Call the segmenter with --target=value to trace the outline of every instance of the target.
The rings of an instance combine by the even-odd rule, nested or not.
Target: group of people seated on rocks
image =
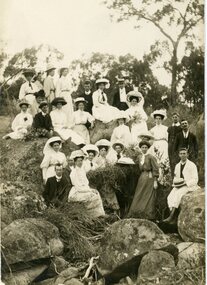
[[[97,91],[91,92],[91,83],[88,79],[84,84],[85,92],[73,100],[70,93],[70,83],[67,77],[68,68],[64,67],[60,69],[60,76],[55,86],[53,79],[56,67],[49,65],[46,71],[47,75],[42,86],[39,78],[39,74],[35,75],[30,69],[23,72],[26,82],[21,86],[19,94],[21,112],[17,115],[12,123],[12,132],[2,138],[23,139],[30,131],[39,137],[47,137],[48,139],[43,150],[44,157],[41,165],[43,180],[45,187],[43,195],[48,205],[53,202],[54,197],[63,195],[69,177],[73,186],[66,198],[68,202],[73,201],[85,203],[87,210],[95,217],[101,216],[105,214],[100,194],[97,190],[90,188],[87,173],[94,170],[117,164],[134,164],[133,160],[127,156],[125,150],[129,147],[139,150],[139,166],[141,173],[135,191],[134,197],[128,212],[127,217],[136,217],[136,213],[145,213],[152,221],[155,216],[155,210],[156,190],[162,175],[162,168],[169,159],[171,174],[173,178],[173,188],[168,197],[168,205],[171,211],[170,215],[164,222],[170,222],[174,219],[182,197],[189,191],[193,191],[198,188],[198,173],[197,168],[198,148],[196,136],[189,131],[189,122],[185,119],[180,120],[178,112],[172,113],[172,125],[168,127],[162,124],[167,117],[165,109],[155,110],[151,115],[156,125],[149,130],[147,123],[148,117],[144,109],[144,98],[141,93],[126,86],[123,78],[118,80],[119,87],[114,97],[112,107],[108,102],[105,89],[109,82],[106,78],[97,79],[95,83]],[[90,129],[94,128],[97,120],[105,124],[116,121],[110,140],[103,138],[92,145],[90,139]],[[70,141],[77,146],[78,150],[74,151],[67,157],[61,150],[62,143]],[[63,173],[67,166],[68,171],[67,179],[63,178]]]

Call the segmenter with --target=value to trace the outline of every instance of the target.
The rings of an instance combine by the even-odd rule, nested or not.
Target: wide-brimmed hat
[[[134,97],[139,99],[137,100],[140,101],[144,98],[143,97],[142,94],[139,92],[135,90],[133,90],[128,93],[127,94],[127,101],[130,101],[130,98]]]
[[[63,104],[61,105],[66,105],[67,103],[63,97],[57,97],[53,99],[51,103],[54,107],[55,106],[59,103]]]
[[[97,79],[95,83],[96,84],[102,84],[100,83],[108,84],[109,82],[109,80],[105,78],[100,78],[102,79]]]
[[[82,149],[84,153],[94,152],[96,156],[97,153],[98,154],[99,151],[97,146],[92,144],[88,144],[86,145],[82,148]]]
[[[105,139],[102,139],[98,141],[94,144],[98,147],[105,146],[106,147],[110,147],[111,145],[110,141],[109,141]]]
[[[52,64],[48,64],[46,69],[45,72],[49,72],[48,71],[56,69],[56,67]]]
[[[116,120],[121,119],[123,119],[128,120],[129,118],[125,111],[120,111],[117,113]]]
[[[154,136],[148,131],[144,132],[143,132],[138,135],[138,138],[142,139],[140,138],[145,137],[149,139],[150,140],[154,139]]]
[[[39,104],[39,108],[42,109],[42,107],[46,106],[47,105],[48,107],[48,102],[46,101],[44,101]]]
[[[45,91],[43,89],[39,90],[39,91],[34,93],[34,95],[36,98],[39,97],[45,97]]]
[[[84,159],[85,155],[84,152],[81,150],[75,150],[77,151],[73,151],[71,154],[70,158],[73,159],[83,157]]]
[[[23,106],[21,105],[26,105],[28,107],[31,105],[24,99],[22,100],[18,103],[19,107]]]
[[[133,160],[131,158],[127,157],[121,157],[117,162],[116,164],[130,165],[134,165],[135,164]]]
[[[121,146],[122,150],[125,148],[124,143],[123,145],[122,141],[117,141],[112,144],[112,147],[114,150],[117,145]]]
[[[173,181],[173,183],[172,187],[179,188],[186,185],[186,183],[183,178],[177,178],[175,177]]]
[[[74,98],[74,103],[77,104],[81,102],[86,103],[88,103],[88,101],[86,101],[84,97],[79,97],[75,99]]]
[[[54,150],[52,150],[52,145],[50,144],[57,142],[61,143],[60,144],[60,148],[61,146],[62,141],[61,138],[58,136],[53,136],[55,137],[50,137],[52,138],[48,139],[45,145],[43,150],[43,154],[50,153]]]
[[[149,146],[147,147],[150,148],[151,146],[151,145],[148,141],[142,140],[139,144],[140,149],[143,145]]]
[[[166,111],[164,110],[155,110],[152,114],[151,112],[151,117],[155,118],[157,116],[161,116],[163,120],[167,118]]]
[[[26,76],[32,76],[32,78],[35,74],[35,70],[31,69],[24,69],[22,72],[23,75]]]
[[[47,143],[50,145],[52,143],[56,142],[60,142],[61,144],[62,141],[60,137],[58,136],[53,136],[55,137],[50,137],[52,138],[48,139]]]

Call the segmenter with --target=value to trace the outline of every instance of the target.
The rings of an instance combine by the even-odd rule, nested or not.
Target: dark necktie
[[[104,92],[102,90],[102,94],[101,92],[102,96],[103,103],[105,101]]]
[[[180,171],[180,178],[183,178],[184,180],[183,171],[183,170],[185,166],[185,164],[181,164]]]
[[[93,163],[92,162],[90,163],[91,167],[93,167]]]
[[[120,154],[117,154],[117,158],[118,160],[122,157],[121,156]]]

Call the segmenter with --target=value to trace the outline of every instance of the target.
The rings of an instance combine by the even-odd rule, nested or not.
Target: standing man
[[[56,69],[53,65],[49,64],[47,67],[47,70],[45,72],[47,73],[47,77],[45,78],[43,86],[44,86],[45,96],[48,102],[49,103],[53,102],[52,101],[55,97],[55,87],[54,83],[53,78],[55,74],[55,69]]]
[[[115,93],[114,95],[113,102],[113,106],[119,109],[120,110],[124,110],[124,111],[129,108],[128,104],[127,103],[127,93],[131,90],[126,89],[125,85],[125,81],[124,78],[120,78],[122,79],[118,79],[118,88]]]
[[[89,80],[85,80],[84,85],[84,93],[77,97],[83,97],[87,102],[87,103],[85,107],[85,111],[90,113],[91,115],[92,113],[93,102],[92,95],[93,93],[91,89],[91,81]]]
[[[197,139],[195,135],[189,131],[189,124],[187,120],[186,119],[182,119],[184,120],[181,120],[181,132],[177,133],[175,140],[174,147],[174,152],[173,150],[174,155],[178,157],[179,152],[179,149],[182,148],[186,148],[188,151],[189,156],[189,160],[193,161],[196,165],[198,157],[198,146]],[[177,161],[179,161],[179,160],[177,157]]]
[[[71,186],[65,176],[63,176],[63,167],[61,164],[57,164],[56,163],[55,168],[56,175],[52,177],[48,178],[47,183],[46,181],[45,189],[43,193],[43,196],[47,205],[47,206],[52,205],[57,206],[61,204],[63,204],[68,201],[68,197],[70,185]]]
[[[168,154],[170,163],[171,173],[173,175],[176,162],[174,151],[174,145],[176,136],[181,130],[179,119],[179,114],[175,112],[175,113],[172,114],[172,124],[170,127],[169,126],[167,131],[168,133]]]

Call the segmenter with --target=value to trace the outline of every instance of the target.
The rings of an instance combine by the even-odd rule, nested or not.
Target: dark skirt
[[[154,179],[153,177],[149,177],[149,172],[142,172],[140,177],[136,188],[135,193],[129,212],[128,216],[131,217],[136,218],[151,219],[155,219],[155,213],[156,191],[153,187],[154,183]]]

